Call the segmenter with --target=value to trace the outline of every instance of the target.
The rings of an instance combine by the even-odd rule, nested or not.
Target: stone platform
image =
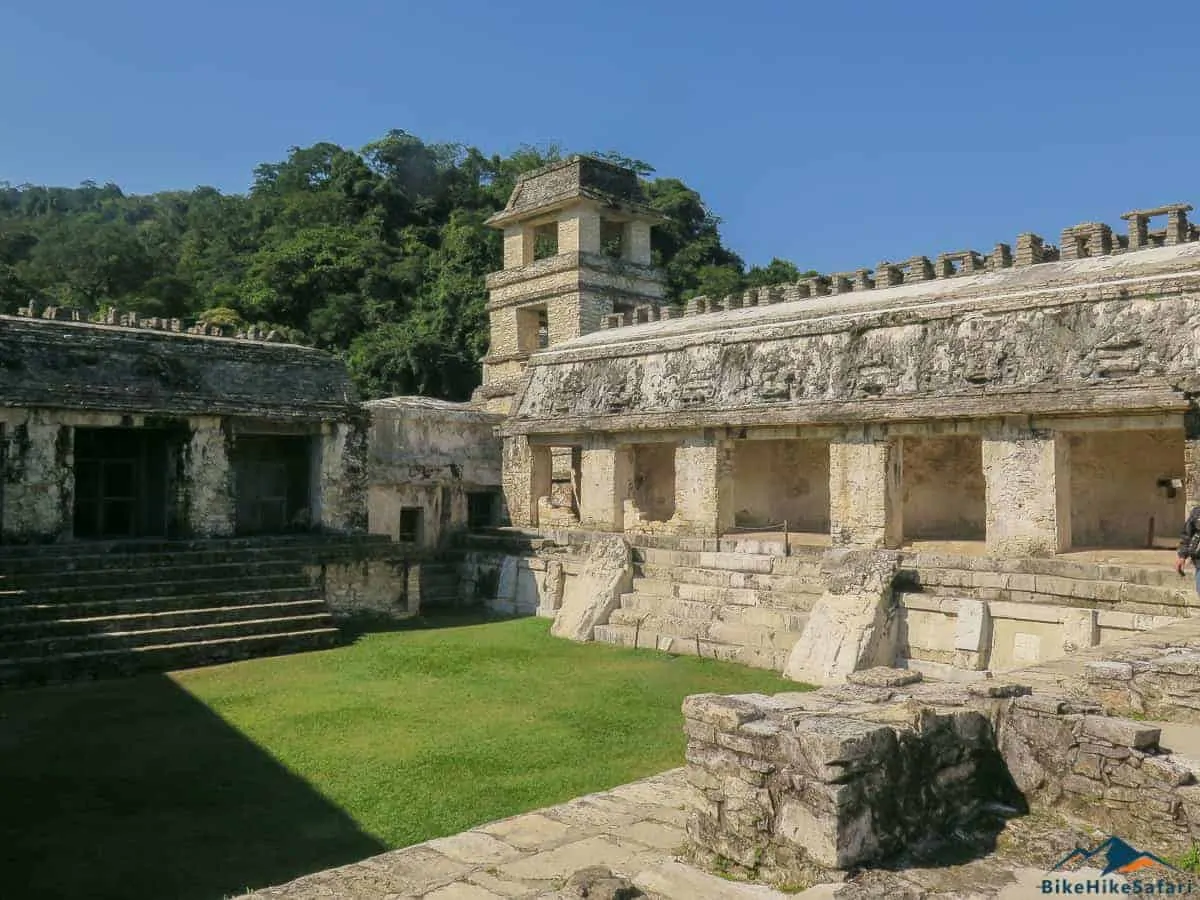
[[[1035,896],[1048,867],[1076,844],[1094,843],[1094,838],[1048,818],[1033,816],[1009,822],[993,854],[975,859],[926,863],[899,870],[871,870],[840,884],[823,884],[807,889],[782,891],[723,878],[700,870],[681,858],[685,841],[683,804],[687,786],[681,769],[484,826],[461,834],[382,854],[358,863],[309,875],[250,895],[246,900],[499,900],[506,898],[577,898],[583,895],[567,883],[571,875],[586,867],[603,866],[628,879],[646,900],[783,900],[787,898],[857,900],[868,898],[991,898],[1013,900]],[[592,893],[596,900],[614,895]]]

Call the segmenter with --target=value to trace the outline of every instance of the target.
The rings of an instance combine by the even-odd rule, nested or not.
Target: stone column
[[[73,430],[33,413],[25,421],[5,425],[0,431],[5,446],[0,449],[0,462],[4,463],[3,477],[0,530],[6,539],[20,541],[43,541],[69,538],[72,528],[73,488]]]
[[[623,513],[625,499],[631,495],[632,481],[632,451],[627,445],[613,448],[583,449],[581,457],[581,477],[579,513],[581,526],[602,531],[622,532],[624,528]]]
[[[627,258],[632,262],[643,265],[652,265],[651,236],[651,227],[649,223],[640,221],[629,222],[625,227],[625,241],[627,249]]]
[[[1200,501],[1200,409],[1191,409],[1184,415],[1184,446],[1185,450],[1184,461],[1184,487],[1187,512]]]
[[[902,466],[903,454],[902,441],[897,438],[878,439],[863,435],[830,442],[830,501],[831,541],[834,546],[862,548],[898,548],[903,538]]]
[[[719,536],[733,526],[733,488],[732,447],[730,442],[704,436],[685,439],[675,448],[675,511],[674,520],[680,532],[708,536]]]
[[[1067,550],[1070,545],[1070,486],[1069,441],[1068,435],[1022,429],[1006,429],[1000,434],[982,439],[982,453],[986,487],[986,517],[987,549],[990,554],[1003,557],[1048,556]]]
[[[184,488],[187,499],[187,528],[190,534],[202,537],[216,537],[233,535],[236,522],[236,508],[233,473],[229,456],[228,436],[221,419],[216,417],[200,417],[190,420],[192,430],[184,455]]]
[[[502,445],[502,489],[510,523],[515,526],[532,527],[537,525],[537,499],[551,494],[551,459],[549,447],[531,445],[526,435],[504,438]]]
[[[336,532],[362,532],[366,530],[366,456],[367,452],[365,423],[351,422],[328,422],[323,424],[320,439],[316,497],[313,504],[312,519],[321,529]]]

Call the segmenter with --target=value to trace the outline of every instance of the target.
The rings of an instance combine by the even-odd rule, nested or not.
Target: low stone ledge
[[[1009,682],[968,684],[916,683],[892,685],[844,684],[801,695],[697,695],[684,700],[685,732],[688,738],[686,778],[693,789],[687,826],[691,853],[695,859],[718,860],[766,880],[812,881],[939,846],[951,834],[979,836],[996,833],[998,809],[1009,815],[1036,808],[1056,812],[1165,853],[1181,852],[1200,839],[1200,786],[1190,763],[1159,747],[1160,729],[1145,723],[1107,715],[1095,700],[1049,693],[1032,693],[1027,685]],[[892,681],[886,670],[867,680]]]

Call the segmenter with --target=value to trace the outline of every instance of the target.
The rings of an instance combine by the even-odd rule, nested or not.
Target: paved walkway
[[[581,797],[562,805],[495,822],[461,834],[394,851],[350,865],[309,875],[284,885],[259,891],[243,900],[483,900],[579,898],[562,888],[566,879],[582,868],[601,865],[631,879],[648,900],[864,900],[868,898],[966,900],[1017,900],[1039,896],[1038,886],[1050,863],[1076,844],[1090,844],[1089,836],[1033,817],[1011,821],[1001,842],[1002,852],[956,865],[867,872],[851,883],[822,885],[795,893],[784,893],[761,886],[731,882],[677,861],[676,854],[685,842],[683,800],[687,788],[682,768],[605,792]]]
[[[558,897],[563,881],[578,870],[591,866],[606,866],[618,873],[638,876],[638,884],[652,896],[711,900],[786,900],[787,895],[762,887],[734,884],[675,862],[675,852],[684,844],[683,777],[680,769],[601,793],[585,796],[558,806],[492,823],[454,836],[386,853],[354,864],[310,875],[251,895],[252,900],[402,900],[504,900],[508,898]]]

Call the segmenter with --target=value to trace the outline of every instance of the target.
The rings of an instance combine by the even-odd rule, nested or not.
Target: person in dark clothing
[[[1196,593],[1200,596],[1200,567],[1197,563],[1200,558],[1200,505],[1195,505],[1191,510],[1186,519],[1181,533],[1177,556],[1176,570],[1179,575],[1183,575],[1185,562],[1191,560],[1196,574]]]

